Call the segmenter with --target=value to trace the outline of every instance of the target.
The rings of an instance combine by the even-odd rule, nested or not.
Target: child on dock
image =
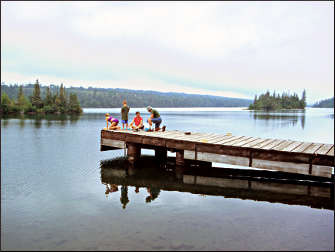
[[[128,128],[128,115],[130,108],[127,104],[127,101],[125,100],[123,100],[123,107],[121,108],[122,124],[122,131],[124,128],[124,124],[126,124],[126,131]]]
[[[106,129],[112,130],[121,129],[119,128],[121,127],[117,126],[119,122],[120,121],[116,118],[114,118],[107,113],[105,115],[105,119],[107,123],[107,127]],[[108,128],[109,121],[111,124],[112,125]]]
[[[144,129],[142,128],[144,128],[142,116],[141,118],[140,113],[138,110],[136,113],[136,115],[132,121],[129,126],[134,130]]]

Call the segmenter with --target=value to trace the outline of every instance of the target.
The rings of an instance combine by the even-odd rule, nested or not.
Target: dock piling
[[[165,163],[167,160],[167,149],[165,148],[160,147],[156,147],[155,150],[155,156],[156,160],[160,163]]]
[[[179,166],[184,166],[185,162],[184,157],[184,150],[176,150],[176,165]]]
[[[128,157],[128,161],[132,164],[133,164],[140,158],[141,152],[141,148],[137,145],[133,143],[128,143],[128,153],[127,151]]]

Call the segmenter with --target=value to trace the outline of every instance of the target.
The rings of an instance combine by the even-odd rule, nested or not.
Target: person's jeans
[[[161,124],[162,120],[159,116],[158,118],[152,118],[151,121],[155,124],[155,128],[159,128],[160,124]]]

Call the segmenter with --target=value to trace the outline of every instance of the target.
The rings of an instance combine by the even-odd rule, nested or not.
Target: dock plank
[[[224,143],[223,145],[225,145],[232,146],[232,145],[240,142],[246,140],[250,139],[252,137],[243,136],[243,137],[235,139],[236,140],[232,140]]]
[[[213,133],[209,134],[204,134],[198,138],[193,141],[196,142],[207,142],[205,143],[210,142],[208,141],[218,138],[216,137],[218,136]]]
[[[268,139],[261,138],[257,138],[257,139],[251,142],[246,143],[241,146],[242,147],[246,148],[249,147],[262,143]]]
[[[208,141],[208,143],[217,144],[219,142],[221,142],[225,140],[231,139],[233,136],[230,136],[227,135],[219,137],[216,139]]]
[[[241,138],[245,136],[233,136],[232,138],[226,139],[222,141],[217,142],[216,144],[224,145],[226,142],[229,142],[233,140],[241,139]]]
[[[334,145],[326,154],[326,155],[333,156],[334,156]]]
[[[169,131],[171,132],[165,132],[167,133],[163,132],[162,133],[160,132],[149,132],[150,136],[155,137],[165,138],[174,139],[178,137],[182,136],[183,132]]]
[[[316,151],[315,154],[321,155],[325,155],[334,145],[330,144],[324,144],[321,148]]]
[[[196,141],[204,138],[203,134],[193,134],[192,136],[186,135],[176,138],[175,140],[179,140],[192,142],[196,142]]]
[[[286,140],[277,139],[276,140],[266,145],[261,147],[260,149],[265,150],[269,150],[285,141]]]
[[[295,141],[294,141],[287,146],[280,151],[290,152],[295,148],[296,148],[301,145],[303,144],[303,142]]]
[[[259,138],[252,137],[251,138],[244,140],[241,141],[236,143],[232,144],[232,146],[241,146],[248,143],[253,142]]]
[[[262,147],[276,140],[274,139],[265,139],[265,141],[262,141],[258,143],[253,144],[248,147],[252,148],[257,149]]]
[[[314,143],[308,142],[304,142],[304,143],[300,145],[292,150],[290,151],[293,153],[297,153],[301,152],[300,153],[304,151],[306,149],[311,145]]]
[[[318,143],[314,143],[311,145],[303,151],[303,153],[312,154],[317,151],[317,150],[323,146],[323,144]]]
[[[291,140],[285,140],[285,141],[278,145],[270,149],[275,150],[276,150],[280,151],[289,145],[293,143],[292,142]]]

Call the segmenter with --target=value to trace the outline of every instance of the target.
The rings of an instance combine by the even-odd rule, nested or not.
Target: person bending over
[[[117,126],[119,122],[120,121],[116,118],[114,118],[107,113],[105,115],[105,119],[107,123],[107,129],[111,130],[122,129],[118,126]],[[109,128],[108,125],[110,121],[111,125]]]
[[[151,113],[151,114],[148,120],[146,121],[148,122],[150,126],[150,131],[153,123],[155,124],[155,131],[159,131],[160,129],[160,127],[159,127],[162,121],[162,120],[158,111],[154,109],[150,106],[147,106],[147,111]],[[163,126],[162,129],[163,133],[165,130],[166,126]]]

